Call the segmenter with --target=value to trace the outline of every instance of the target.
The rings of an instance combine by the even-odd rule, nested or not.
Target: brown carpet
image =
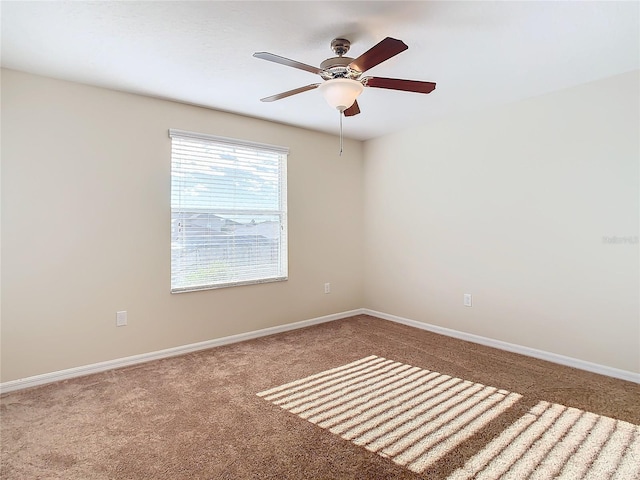
[[[4,395],[0,400],[1,479],[336,479],[589,478],[638,479],[640,407],[639,385],[453,339],[363,315],[317,326]],[[463,399],[453,396],[467,391]]]

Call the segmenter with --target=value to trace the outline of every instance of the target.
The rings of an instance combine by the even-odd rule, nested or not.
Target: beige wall
[[[639,218],[640,101],[638,71],[488,111],[434,123],[365,143],[365,308],[629,371],[640,372],[639,262],[638,243],[604,244],[603,237],[637,237]],[[463,293],[473,293],[473,307],[463,307]]]
[[[639,267],[638,244],[603,244],[603,237],[638,236],[639,168],[638,71],[489,111],[438,122],[364,143],[347,140],[343,157],[336,156],[336,137],[216,111],[2,70],[1,180],[2,212],[1,342],[2,382],[322,316],[361,307],[631,371],[640,372]],[[169,196],[170,154],[169,127],[289,146],[289,282],[174,295],[169,294]],[[115,328],[115,311],[129,311],[129,326]],[[473,293],[473,308],[462,307],[462,293]],[[323,295],[323,283],[332,282],[332,294]]]
[[[2,382],[25,377],[222,337],[354,309],[362,306],[362,142],[346,141],[343,157],[337,157],[338,140],[333,136],[206,109],[14,72],[2,70],[2,226],[2,299],[1,336]],[[289,223],[289,280],[285,282],[170,295],[170,150],[169,127],[290,147],[288,174]],[[129,326],[116,328],[115,316],[117,310],[128,310]],[[324,295],[324,282],[331,282],[332,293]]]

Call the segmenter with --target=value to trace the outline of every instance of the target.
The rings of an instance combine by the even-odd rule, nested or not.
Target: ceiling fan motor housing
[[[326,80],[337,78],[342,78],[357,79],[361,74],[361,72],[352,69],[347,66],[355,59],[348,57],[339,56],[327,59],[320,64],[322,71],[320,75]]]

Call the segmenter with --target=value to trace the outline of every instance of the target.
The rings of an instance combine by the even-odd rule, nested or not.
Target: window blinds
[[[172,143],[171,164],[171,289],[172,293],[247,284],[287,280],[287,231],[286,182],[287,148],[170,129],[169,134]]]

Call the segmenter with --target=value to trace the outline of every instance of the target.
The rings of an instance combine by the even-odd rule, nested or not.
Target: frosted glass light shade
[[[318,87],[321,91],[325,99],[330,106],[337,109],[342,112],[351,106],[364,89],[364,86],[358,81],[345,78],[337,78],[333,79],[327,80]]]

